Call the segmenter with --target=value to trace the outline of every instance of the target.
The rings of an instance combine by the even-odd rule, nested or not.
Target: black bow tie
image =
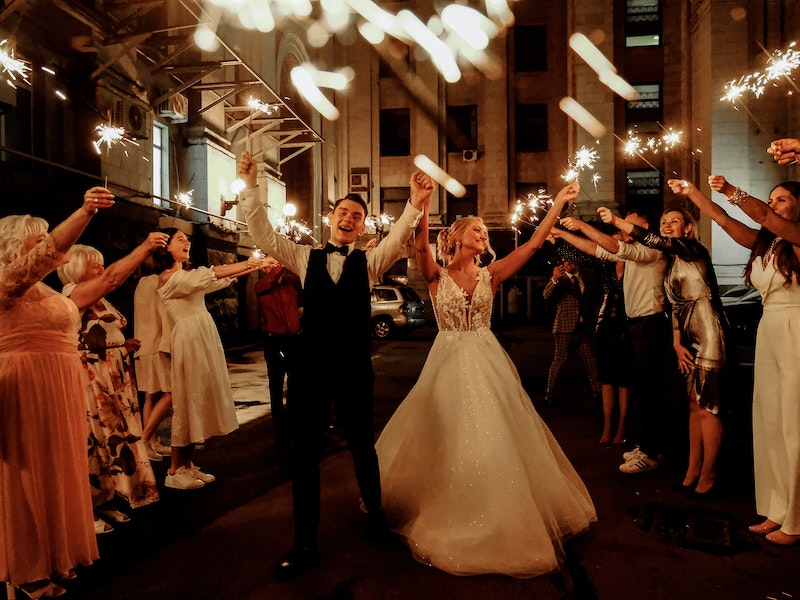
[[[349,250],[348,246],[343,246],[339,247],[329,242],[326,245],[324,249],[326,253],[330,254],[331,253],[335,253],[337,252],[346,257],[348,254],[348,250]]]

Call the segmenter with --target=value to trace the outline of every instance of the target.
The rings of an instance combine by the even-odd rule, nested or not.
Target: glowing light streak
[[[414,159],[414,164],[438,183],[443,186],[452,194],[457,197],[462,197],[466,195],[466,190],[464,186],[437,165],[424,154],[417,154]]]
[[[311,230],[303,222],[292,219],[282,217],[277,219],[275,229],[277,233],[297,243],[298,243],[306,236],[313,238],[311,235]]]
[[[265,254],[260,248],[254,247],[254,248],[251,254],[252,258],[259,259],[259,260],[265,258]]]
[[[621,97],[629,101],[634,101],[639,100],[640,96],[636,89],[620,76],[616,73],[608,71],[600,74],[598,78],[600,82],[604,84]]]
[[[594,137],[599,138],[606,134],[606,127],[587,110],[575,100],[570,97],[563,97],[559,103],[560,109]]]
[[[568,183],[577,180],[581,172],[586,169],[594,170],[594,163],[598,160],[599,156],[596,150],[582,146],[569,161],[569,167],[567,173],[561,177]]]
[[[486,11],[489,16],[500,23],[504,27],[508,27],[514,23],[514,16],[506,0],[485,0]]]
[[[461,79],[461,74],[452,52],[443,41],[434,35],[432,31],[409,10],[404,9],[397,14],[397,21],[408,33],[415,42],[429,54],[434,64],[448,83],[455,83]]]
[[[67,100],[67,96],[61,91],[60,90],[56,90],[55,93],[56,96],[63,101],[65,101]]]
[[[591,68],[600,76],[606,72],[616,73],[617,69],[595,45],[584,35],[579,33],[574,33],[568,40],[569,45],[584,61]]]
[[[298,91],[318,112],[331,121],[338,119],[340,114],[338,110],[324,95],[314,82],[312,77],[308,70],[302,66],[298,66],[293,68],[290,74],[292,82]]]
[[[592,177],[592,181],[594,185],[595,191],[598,191],[598,182],[601,178],[600,174],[599,173],[595,173]]]
[[[92,142],[97,154],[101,154],[101,146],[105,145],[107,150],[118,143],[124,146],[127,141],[138,146],[138,144],[129,138],[126,137],[126,133],[124,128],[111,125],[102,124],[94,128],[99,138]]]
[[[441,13],[441,20],[445,28],[456,34],[474,49],[481,50],[487,48],[490,39],[496,36],[499,32],[497,26],[481,13],[474,9],[463,5],[452,4],[445,7]]]

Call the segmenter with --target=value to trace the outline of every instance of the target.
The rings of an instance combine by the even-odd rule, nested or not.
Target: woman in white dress
[[[723,193],[733,205],[738,206],[750,217],[764,226],[760,229],[754,229],[734,218],[704,195],[693,185],[683,180],[668,180],[672,191],[686,196],[717,223],[739,244],[752,250],[745,271],[745,280],[760,291],[764,308],[757,332],[755,354],[753,406],[753,440],[756,512],[765,517],[764,521],[749,527],[750,532],[766,535],[768,541],[781,545],[791,545],[800,541],[800,377],[800,278],[800,183],[789,181],[772,188],[767,205],[728,183],[724,177],[711,175],[709,181],[710,189]]]
[[[532,577],[559,568],[563,539],[587,529],[597,516],[586,488],[545,424],[539,418],[512,362],[490,330],[492,299],[501,283],[516,272],[541,247],[562,208],[576,197],[579,187],[576,182],[562,189],[544,220],[530,240],[509,255],[481,269],[477,259],[489,249],[487,231],[481,219],[469,216],[456,222],[438,241],[445,268],[439,267],[431,256],[428,240],[427,209],[417,229],[415,243],[418,266],[428,285],[440,329],[417,383],[390,420],[376,444],[380,465],[384,507],[392,529],[403,537],[417,560],[456,575],[500,573],[518,577]]]
[[[194,446],[211,437],[225,435],[235,430],[238,426],[223,347],[215,324],[205,305],[205,295],[227,287],[238,277],[262,267],[262,260],[253,258],[233,264],[187,269],[191,244],[186,234],[176,228],[166,229],[169,240],[165,251],[158,251],[152,255],[159,271],[158,294],[165,307],[166,319],[162,324],[162,350],[170,352],[172,397],[171,465],[166,478],[165,486],[176,489],[196,489],[214,481],[215,476],[204,472],[192,462]]]

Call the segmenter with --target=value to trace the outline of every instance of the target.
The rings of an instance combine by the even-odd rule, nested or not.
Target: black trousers
[[[284,401],[284,379],[287,379],[287,386],[291,386],[294,378],[294,369],[293,364],[299,354],[300,336],[296,335],[268,334],[264,333],[263,351],[266,364],[269,384],[270,406],[276,435],[279,439],[288,435],[288,421],[287,411]]]
[[[288,409],[292,446],[290,457],[290,467],[293,486],[293,517],[296,546],[316,547],[320,516],[320,464],[323,452],[324,438],[332,408],[338,425],[353,456],[355,473],[363,501],[368,511],[372,512],[381,508],[381,492],[378,460],[374,444],[373,419],[373,390],[374,376],[370,358],[365,361],[344,361],[340,364],[329,364],[323,369],[315,369],[315,373],[299,373],[289,390]]]
[[[664,450],[670,420],[670,412],[667,394],[669,381],[670,364],[676,361],[672,354],[672,339],[671,320],[665,313],[629,320],[626,334],[632,354],[628,426],[628,438],[634,443],[639,445],[642,452],[653,458]]]

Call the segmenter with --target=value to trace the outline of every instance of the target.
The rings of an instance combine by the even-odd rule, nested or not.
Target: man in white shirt
[[[630,389],[628,439],[636,447],[623,455],[624,462],[619,468],[621,472],[630,474],[649,471],[657,468],[665,446],[664,423],[668,413],[665,391],[665,366],[672,345],[671,326],[664,290],[664,273],[666,261],[661,252],[632,241],[621,241],[573,217],[567,217],[560,222],[566,229],[583,232],[586,238],[561,230],[554,234],[582,251],[601,259],[625,263],[623,279],[623,292],[627,323],[627,337],[633,359],[631,366],[632,381]],[[624,220],[649,229],[649,219],[644,211],[630,210]]]
[[[383,537],[388,531],[382,507],[378,459],[375,451],[372,413],[374,375],[371,364],[370,296],[372,287],[383,273],[405,254],[406,246],[433,192],[434,185],[430,177],[420,172],[413,174],[410,181],[411,197],[404,211],[387,236],[375,248],[364,251],[355,248],[356,239],[364,232],[367,206],[359,197],[348,196],[337,201],[328,216],[331,232],[330,241],[325,248],[317,249],[297,244],[277,234],[269,221],[265,204],[258,197],[256,165],[246,151],[238,164],[238,173],[247,186],[240,196],[250,234],[262,250],[299,275],[304,289],[304,311],[300,346],[302,354],[294,382],[287,391],[287,412],[290,435],[293,446],[289,460],[293,486],[294,545],[277,567],[276,578],[288,580],[315,566],[317,559],[317,539],[320,516],[320,467],[324,435],[332,407],[353,457],[356,476],[367,516],[364,534],[373,539]]]

